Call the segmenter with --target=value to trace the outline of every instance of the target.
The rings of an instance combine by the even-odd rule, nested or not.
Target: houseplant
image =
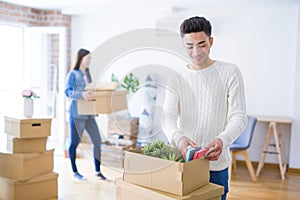
[[[139,79],[134,75],[132,74],[134,73],[130,73],[130,74],[125,76],[123,84],[121,86],[124,88],[130,93],[130,92],[135,93],[139,88],[140,82],[139,84]]]
[[[183,160],[181,156],[180,157],[176,157],[176,154],[174,150],[169,146],[162,141],[161,140],[157,140],[149,143],[142,148],[141,150],[144,155],[146,155],[150,156],[164,159],[179,162],[183,162]]]

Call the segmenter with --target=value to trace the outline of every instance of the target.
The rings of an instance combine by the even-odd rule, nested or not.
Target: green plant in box
[[[166,145],[163,141],[159,140],[157,141],[151,142],[145,146],[141,149],[143,154],[145,155],[149,155],[150,156],[164,159],[168,160],[181,162],[182,161],[181,157],[180,159],[176,159],[176,155],[175,153],[170,146]]]

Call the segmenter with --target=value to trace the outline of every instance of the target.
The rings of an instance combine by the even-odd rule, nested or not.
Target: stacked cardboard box
[[[178,199],[193,200],[191,199],[214,200],[221,199],[221,195],[223,194],[223,187],[209,183],[209,161],[204,158],[202,158],[185,163],[172,161],[143,155],[140,148],[131,150],[125,152],[123,180],[119,179],[116,181],[117,189],[117,200],[130,199],[149,200],[164,199],[169,200]]]
[[[133,143],[131,140],[117,139],[113,140],[110,140],[102,143],[101,148],[101,161],[104,166],[120,169],[123,169],[124,165],[124,156],[125,150],[127,150],[132,149],[134,144]]]
[[[117,180],[116,178],[116,186],[117,184],[116,194],[117,200],[129,200],[127,199],[134,200],[221,200],[221,196],[223,192],[223,188],[220,186],[211,183],[204,186],[186,195],[182,196],[164,192],[162,191],[151,189],[143,187],[123,181],[122,178],[118,178]]]
[[[47,118],[37,118],[9,117],[5,117],[5,131],[7,135],[7,150],[0,152],[0,199],[10,200],[29,199],[36,199],[34,200],[54,198],[57,197],[58,188],[57,183],[58,174],[53,172],[53,150],[46,150],[46,141],[51,132],[51,119]]]
[[[109,167],[117,168],[122,170],[124,166],[124,155],[125,151],[136,147],[139,121],[138,118],[126,118],[118,116],[113,115],[109,116],[108,127],[108,134],[107,141],[102,144],[101,151],[101,157],[103,164]]]
[[[108,134],[115,134],[115,133],[124,135],[125,136],[137,136],[139,124],[139,119],[137,118],[133,118],[129,117],[127,118],[123,118],[115,116],[111,116],[109,117],[108,128]]]
[[[139,126],[139,119],[137,118],[123,118],[115,116],[111,116],[109,117],[108,128],[108,138],[110,138],[114,136],[121,136],[122,139],[132,140],[134,143],[135,145],[137,141],[138,130]]]

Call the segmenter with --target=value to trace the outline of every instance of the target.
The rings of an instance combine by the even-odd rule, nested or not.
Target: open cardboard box
[[[39,176],[35,177],[31,179],[24,181],[19,181],[11,179],[3,178],[0,177],[0,199],[7,200],[42,200],[46,199],[55,198],[58,196],[58,184],[57,182],[58,174],[52,172]]]
[[[146,188],[131,184],[123,181],[122,178],[117,178],[116,181],[117,190],[116,193],[117,200],[129,200],[127,199],[134,200],[220,200],[222,195],[224,191],[223,187],[221,186],[209,183],[199,189],[196,190],[184,196],[180,196],[160,191]]]
[[[47,137],[37,138],[28,138],[22,139],[7,135],[7,150],[13,153],[31,153],[42,152],[46,151],[46,147]]]
[[[5,116],[5,132],[10,135],[14,136],[18,138],[30,138],[45,137],[50,136],[51,132],[51,118],[35,118],[15,117],[11,117]]]
[[[127,109],[127,100],[126,96],[127,92],[126,90],[121,90],[123,91],[110,91],[98,92],[94,92],[95,98],[93,101],[79,100],[78,101],[78,114],[83,115],[107,114],[118,111]]]
[[[124,172],[123,177],[124,181],[146,187],[163,191],[178,195],[185,195],[209,183],[209,162],[206,158],[202,158],[185,163],[181,162],[176,162],[144,155],[141,152],[141,148],[137,148],[129,151],[125,151],[124,166]]]
[[[49,150],[42,153],[35,153],[17,154],[13,154],[6,152],[0,152],[0,176],[3,177],[18,180],[27,180],[40,175],[52,172],[53,168],[53,154],[54,150]]]

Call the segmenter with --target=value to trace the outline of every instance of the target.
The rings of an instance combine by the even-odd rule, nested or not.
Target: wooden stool
[[[258,166],[256,174],[256,176],[259,176],[259,174],[264,165],[265,159],[266,154],[275,154],[277,155],[281,178],[283,181],[285,178],[285,174],[287,167],[286,159],[285,155],[284,146],[282,140],[282,136],[280,132],[279,124],[290,124],[292,123],[292,119],[287,117],[275,117],[257,116],[257,121],[260,122],[265,122],[269,123],[268,131],[267,134],[265,142],[261,156]],[[268,151],[268,146],[272,146],[276,148],[276,151]],[[273,134],[275,144],[270,144],[270,142],[272,134]]]

